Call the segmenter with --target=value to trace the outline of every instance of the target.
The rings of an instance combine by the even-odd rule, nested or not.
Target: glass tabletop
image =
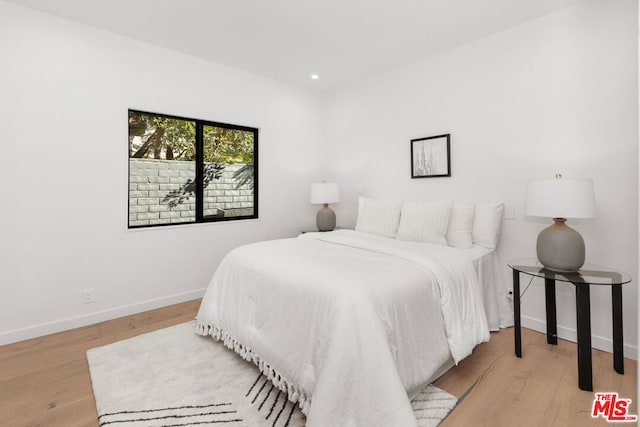
[[[630,275],[605,266],[590,264],[585,264],[581,269],[576,272],[569,273],[565,272],[558,272],[546,269],[536,258],[521,258],[508,261],[508,266],[519,272],[533,276],[560,281],[575,283],[582,283],[596,285],[613,285],[629,283],[632,279]]]

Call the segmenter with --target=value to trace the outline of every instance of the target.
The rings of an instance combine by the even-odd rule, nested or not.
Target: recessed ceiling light
[[[314,80],[319,79],[319,75],[317,74],[313,74],[310,76],[312,80],[313,78]]]

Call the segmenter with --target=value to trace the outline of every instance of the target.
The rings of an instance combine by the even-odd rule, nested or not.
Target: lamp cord
[[[520,297],[522,300],[522,296],[523,297],[530,286],[532,282],[535,277],[533,276],[531,276],[529,282],[525,288],[521,293]]]

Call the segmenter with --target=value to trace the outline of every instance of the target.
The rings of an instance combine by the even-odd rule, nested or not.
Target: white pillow
[[[395,238],[398,228],[400,215],[401,203],[397,201],[376,200],[360,196],[359,201],[358,217],[355,229],[357,231],[379,235],[391,238]]]
[[[447,245],[446,235],[448,223],[452,205],[450,201],[441,201],[439,202],[405,202],[402,207],[398,232],[396,238],[400,240],[418,241],[443,245]]]
[[[448,245],[453,247],[467,249],[473,246],[472,234],[473,228],[475,209],[475,203],[453,203],[446,236]]]
[[[476,203],[472,235],[473,244],[482,246],[491,250],[495,250],[499,236],[502,219],[503,208],[503,204],[484,204]]]

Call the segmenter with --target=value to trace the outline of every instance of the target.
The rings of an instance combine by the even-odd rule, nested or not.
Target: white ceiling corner
[[[329,90],[359,79],[415,61],[575,4],[582,0],[289,0],[108,0],[8,0],[14,3],[96,27],[278,80],[323,91]],[[321,75],[318,80],[309,79],[312,72]]]

